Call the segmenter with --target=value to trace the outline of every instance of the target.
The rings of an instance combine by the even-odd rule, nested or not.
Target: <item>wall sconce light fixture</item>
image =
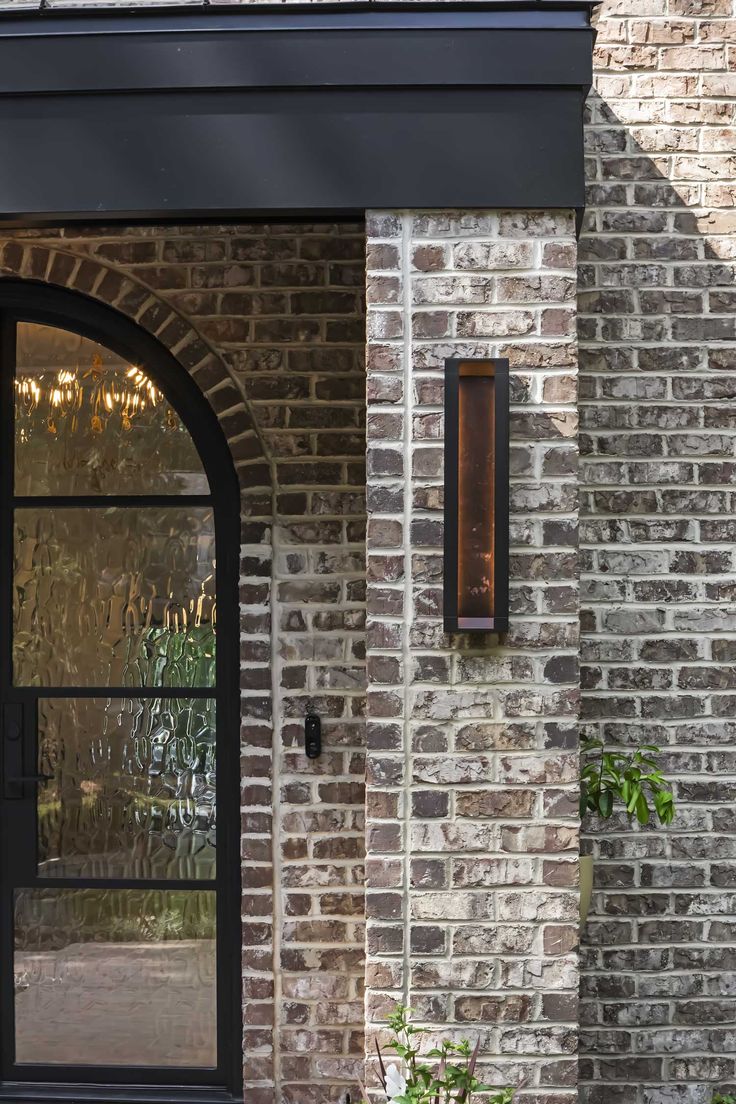
[[[501,632],[508,629],[509,492],[509,363],[507,359],[447,359],[445,365],[444,626],[446,632]]]

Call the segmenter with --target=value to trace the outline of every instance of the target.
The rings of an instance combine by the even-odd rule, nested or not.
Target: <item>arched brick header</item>
[[[242,902],[243,930],[242,952],[245,1089],[250,1100],[273,1097],[274,961],[271,848],[272,804],[272,697],[270,685],[272,466],[243,395],[222,361],[187,319],[141,282],[86,255],[75,254],[48,244],[9,240],[0,247],[0,278],[24,278],[79,292],[119,311],[152,335],[180,362],[215,412],[229,446],[241,487],[240,607],[241,703],[240,709]]]
[[[81,256],[50,246],[7,240],[0,255],[0,276],[11,276],[36,280],[82,293],[117,309],[159,340],[195,381],[216,414],[230,446],[238,474],[247,515],[271,518],[270,498],[272,479],[269,460],[241,391],[218,356],[187,319],[143,284],[121,271],[107,266],[95,258]]]

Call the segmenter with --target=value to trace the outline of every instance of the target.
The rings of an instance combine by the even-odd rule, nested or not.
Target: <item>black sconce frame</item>
[[[503,632],[509,628],[509,364],[508,359],[447,359],[445,364],[444,628],[446,632]]]

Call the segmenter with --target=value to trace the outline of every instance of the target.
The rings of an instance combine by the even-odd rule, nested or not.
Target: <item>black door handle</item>
[[[24,784],[21,780],[29,768],[35,767],[36,763],[27,756],[23,704],[16,702],[2,703],[0,711],[0,720],[2,727],[2,757],[4,797],[9,800],[22,800],[30,795],[24,788]]]

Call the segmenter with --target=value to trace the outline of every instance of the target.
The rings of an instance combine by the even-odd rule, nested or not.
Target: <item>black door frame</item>
[[[216,882],[138,880],[138,887],[217,889],[217,979],[218,1069],[13,1065],[13,978],[12,885],[64,889],[66,879],[38,879],[24,855],[22,872],[10,848],[1,853],[0,959],[5,965],[0,993],[0,1026],[3,1080],[0,1084],[0,1099],[25,1100],[73,1099],[102,1104],[120,1100],[154,1101],[163,1103],[242,1100],[242,1035],[240,902],[238,584],[240,513],[240,489],[230,450],[215,413],[185,369],[155,338],[117,311],[82,294],[28,280],[0,279],[0,592],[8,605],[0,611],[0,702],[24,704],[29,715],[39,697],[215,697],[217,715],[217,779],[218,858]],[[101,499],[115,506],[207,505],[213,508],[215,524],[218,638],[215,688],[121,687],[92,688],[14,687],[12,681],[13,508],[34,504],[54,507],[100,505]],[[25,498],[13,496],[15,332],[19,320],[67,328],[102,344],[144,369],[158,385],[191,434],[209,480],[211,494],[203,496],[77,496]],[[135,879],[73,879],[74,887],[130,888]],[[30,808],[30,801],[12,803]],[[3,812],[0,830],[7,826]],[[31,823],[26,812],[25,831]]]

